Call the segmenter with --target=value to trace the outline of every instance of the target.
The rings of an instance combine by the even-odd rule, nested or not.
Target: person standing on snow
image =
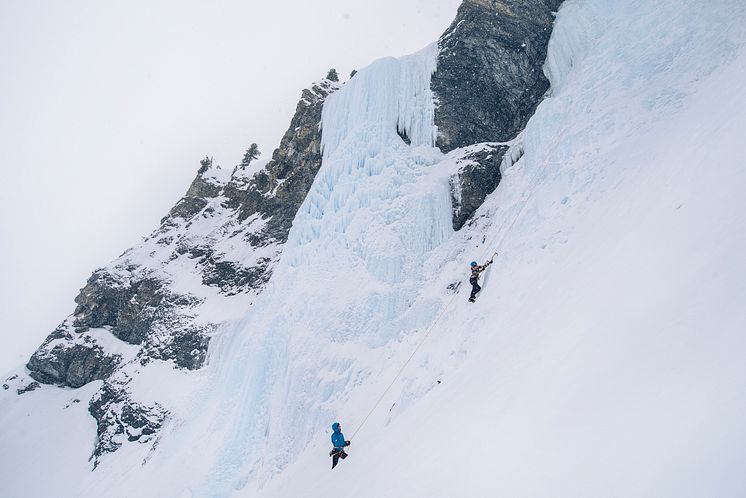
[[[334,447],[330,454],[332,458],[332,469],[336,466],[340,458],[344,459],[348,456],[344,449],[345,447],[350,445],[350,441],[346,441],[341,431],[340,423],[336,422],[332,424],[333,433],[331,436],[331,441]]]
[[[482,265],[478,265],[474,260],[470,264],[471,270],[471,274],[469,282],[472,286],[472,291],[468,302],[475,302],[476,294],[481,291],[481,287],[478,282],[480,275],[488,266],[492,264],[493,260],[491,260]]]

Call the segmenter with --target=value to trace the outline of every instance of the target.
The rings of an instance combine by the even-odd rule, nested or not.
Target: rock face
[[[205,161],[182,199],[178,201],[150,236],[92,275],[75,300],[77,308],[38,348],[26,365],[29,374],[36,382],[78,388],[92,381],[105,381],[90,403],[89,411],[98,423],[98,438],[92,458],[96,464],[102,455],[118,448],[125,442],[149,442],[168,415],[168,408],[139,401],[130,381],[159,364],[185,370],[199,369],[205,362],[210,339],[227,309],[241,315],[270,278],[295,216],[321,165],[321,111],[325,100],[340,84],[325,78],[304,90],[288,129],[268,163],[254,174],[239,166],[231,171],[212,166],[212,161]],[[222,310],[217,321],[213,309]]]
[[[116,451],[125,441],[129,442],[148,443],[153,439],[169,413],[159,405],[147,406],[133,401],[126,390],[106,384],[96,393],[89,404],[89,413],[97,420],[97,437],[95,447],[91,456],[94,463],[94,469],[98,464],[100,459],[105,453]]]
[[[74,313],[74,326],[80,330],[109,326],[113,334],[124,341],[133,344],[141,344],[147,337],[148,332],[155,321],[166,296],[163,287],[163,283],[155,278],[143,278],[138,280],[118,278],[119,275],[99,269],[90,278],[75,300],[78,305]]]
[[[91,381],[105,379],[112,373],[122,360],[120,356],[107,354],[102,347],[91,340],[75,341],[74,332],[69,330],[64,323],[52,333],[32,356],[27,364],[30,376],[39,382],[76,388],[81,387]]]
[[[436,72],[432,75],[431,86],[437,100],[435,123],[438,127],[437,146],[446,152],[461,147],[481,142],[504,142],[513,138],[525,125],[549,86],[548,82],[542,71],[554,17],[552,13],[559,7],[561,1],[527,0],[465,0],[459,8],[456,18],[439,40],[440,49]]]
[[[288,129],[266,167],[251,178],[243,180],[239,177],[227,185],[224,192],[226,199],[226,207],[238,209],[240,221],[257,215],[268,222],[261,230],[252,234],[251,241],[256,245],[261,244],[263,240],[270,239],[283,243],[287,240],[288,233],[296,213],[307,194],[321,165],[321,132],[320,125],[323,103],[328,95],[340,86],[335,82],[325,78],[304,90]]]
[[[464,0],[458,10],[457,17],[439,40],[439,52],[436,70],[432,77],[431,87],[436,97],[435,123],[438,127],[437,146],[445,152],[483,142],[506,142],[513,139],[523,129],[550,85],[542,71],[554,19],[553,14],[560,6],[562,0]],[[487,173],[488,169],[495,166],[494,153],[481,167],[460,173],[460,177],[451,183],[466,185],[468,190],[460,194],[462,198],[483,199],[495,189],[500,179],[499,172]],[[481,201],[454,206],[454,228],[459,229],[481,203]]]
[[[458,172],[450,178],[451,196],[453,211],[453,223],[454,229],[459,230],[484,201],[487,195],[493,192],[501,178],[500,165],[509,146],[486,143],[464,149],[463,156],[457,160],[459,167]]]
[[[170,290],[168,277],[132,265],[127,269],[117,266],[95,271],[76,299],[77,306],[73,315],[75,332],[84,332],[92,328],[105,328],[122,341],[135,345],[143,345],[141,359],[172,359],[179,368],[196,369],[201,366],[205,358],[208,342],[207,335],[212,327],[194,325],[191,312],[202,302],[199,298],[191,295],[177,293]]]

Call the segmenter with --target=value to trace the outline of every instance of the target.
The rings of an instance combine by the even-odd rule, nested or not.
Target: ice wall
[[[440,242],[449,231],[438,225],[428,227],[421,223],[438,215],[443,205],[437,194],[420,196],[415,203],[405,194],[424,167],[436,162],[440,156],[433,147],[436,131],[433,121],[434,110],[433,97],[429,87],[430,77],[435,68],[437,46],[433,44],[417,54],[399,59],[385,58],[360,71],[338,92],[325,103],[322,118],[322,142],[324,162],[315,182],[296,218],[287,244],[285,260],[293,266],[310,263],[320,248],[328,256],[329,245],[346,247],[343,257],[352,257],[350,263],[361,264],[378,278],[388,283],[399,282],[416,271],[417,257]],[[399,134],[406,135],[412,144],[407,145]],[[404,209],[413,211],[405,219],[402,215]]]
[[[386,345],[428,325],[439,307],[439,299],[417,299],[425,279],[423,266],[428,254],[452,234],[447,171],[438,166],[443,156],[434,145],[433,104],[429,84],[436,60],[435,44],[418,53],[401,59],[385,58],[362,70],[326,101],[322,118],[323,164],[295,219],[281,260],[269,285],[240,324],[214,341],[210,354],[208,389],[195,399],[195,416],[165,438],[149,467],[159,469],[158,456],[192,451],[194,444],[201,445],[200,465],[185,463],[184,479],[195,484],[191,491],[197,496],[225,496],[249,483],[262,482],[281,471],[314,438],[343,412],[351,391],[386,367]]]
[[[364,70],[359,72],[345,85],[344,90],[331,98],[325,104],[322,115],[322,144],[325,159],[333,157],[341,147],[348,147],[344,155],[360,164],[364,157],[374,155],[384,146],[396,146],[401,140],[396,131],[405,132],[413,146],[424,145],[431,146],[435,143],[434,112],[433,96],[430,87],[430,78],[436,67],[437,44],[433,43],[418,53],[400,58],[389,57],[376,61]],[[361,150],[356,146],[364,142],[370,146]]]

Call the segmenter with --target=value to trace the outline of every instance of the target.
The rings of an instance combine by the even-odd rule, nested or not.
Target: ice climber
[[[350,445],[350,441],[346,441],[341,431],[340,423],[336,422],[332,424],[333,433],[331,436],[331,441],[333,445],[333,449],[331,450],[330,455],[332,458],[332,469],[336,466],[340,458],[344,459],[348,456],[344,449],[345,447]]]
[[[472,291],[468,302],[475,302],[476,294],[481,291],[481,287],[478,282],[480,275],[488,266],[492,264],[493,260],[491,259],[483,265],[478,265],[474,260],[470,264],[471,270],[471,274],[469,282],[472,286]]]

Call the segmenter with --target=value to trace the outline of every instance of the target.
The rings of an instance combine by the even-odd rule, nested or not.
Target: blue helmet
[[[470,264],[471,267],[473,267],[477,266],[477,262],[476,261],[472,261]]]

